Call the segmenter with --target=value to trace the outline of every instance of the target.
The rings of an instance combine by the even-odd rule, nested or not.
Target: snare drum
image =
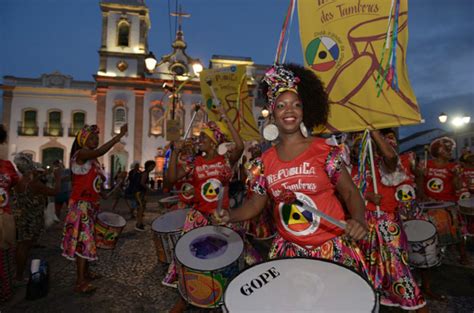
[[[121,216],[117,214],[109,212],[102,212],[97,215],[97,218],[95,224],[95,239],[97,248],[110,249],[114,249],[117,242],[119,236],[126,224],[126,220]]]
[[[449,202],[432,201],[428,202],[420,203],[420,206],[426,214],[429,220],[435,227],[437,231],[438,235],[439,245],[448,245],[455,244],[459,242],[461,238],[460,233],[461,228],[457,211],[457,207],[454,202]]]
[[[179,200],[179,196],[175,195],[175,196],[166,197],[159,200],[159,204],[160,203],[166,208],[171,208],[172,206],[177,204]]]
[[[188,210],[177,210],[165,214],[155,219],[152,224],[153,238],[157,256],[159,261],[165,263],[171,263],[173,259],[174,249],[179,238],[180,238]]]
[[[175,251],[175,256],[177,271],[179,277],[178,284],[178,288],[183,298],[189,303],[195,306],[203,308],[214,308],[221,305],[224,291],[229,281],[239,273],[243,265],[243,242],[239,234],[229,228],[220,226],[206,226],[194,229],[183,235],[178,241]]]
[[[300,258],[287,258],[274,260],[258,264],[245,270],[232,280],[225,291],[224,300],[224,311],[233,313],[246,312],[330,312],[378,312],[378,298],[372,286],[360,275],[351,269],[327,260]]]
[[[474,236],[474,198],[468,198],[470,199],[466,199],[460,200],[458,201],[460,214],[462,215],[465,221],[466,225],[467,236]]]
[[[413,266],[421,268],[427,268],[435,266],[439,264],[441,260],[440,250],[438,247],[438,239],[436,229],[432,223],[422,220],[410,220],[403,223],[404,230],[407,236],[408,243],[409,263]]]

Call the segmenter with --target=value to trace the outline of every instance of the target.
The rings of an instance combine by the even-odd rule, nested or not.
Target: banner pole
[[[188,137],[194,121],[201,106],[197,105],[195,106],[195,110],[192,117],[189,125],[187,129],[186,130],[184,137],[184,139],[185,141]]]
[[[378,189],[376,177],[375,166],[373,154],[373,151],[370,133],[369,131],[368,138],[368,143],[369,155],[371,167],[372,180],[375,194],[378,194]],[[378,205],[376,205],[377,213],[377,217],[379,218],[381,213],[380,210],[380,206]]]

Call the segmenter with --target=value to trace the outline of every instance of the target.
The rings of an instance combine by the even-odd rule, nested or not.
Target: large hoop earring
[[[300,124],[300,130],[303,136],[306,138],[309,136],[308,131],[306,127],[302,121]]]

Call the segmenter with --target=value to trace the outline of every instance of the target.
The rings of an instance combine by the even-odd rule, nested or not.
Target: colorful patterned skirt
[[[70,201],[68,214],[67,214],[63,231],[63,239],[61,245],[62,255],[68,259],[75,260],[76,256],[92,261],[97,259],[97,250],[95,242],[95,222],[99,208],[98,203],[80,200],[78,201]]]
[[[329,260],[352,268],[371,282],[368,273],[368,268],[365,261],[364,255],[355,242],[349,239],[345,236],[339,236],[324,242],[321,246],[311,249],[304,248],[297,244],[286,240],[278,234],[273,241],[273,242],[269,252],[269,258],[273,259],[281,257],[300,257],[319,258]]]
[[[408,263],[408,244],[406,235],[402,227],[400,217],[398,213],[389,213],[381,211],[381,215],[378,219],[376,211],[366,211],[366,217],[369,229],[366,239],[361,240],[361,247],[365,254],[369,269],[369,273],[374,283],[374,287],[380,292],[381,296],[380,303],[386,306],[397,306],[407,310],[415,310],[427,305],[418,286],[412,276]]]
[[[182,235],[194,229],[212,224],[211,220],[209,215],[206,215],[193,208],[188,211],[183,228]],[[237,224],[229,224],[228,226],[238,233],[243,238],[244,244],[244,259],[246,264],[250,265],[258,263],[262,261],[262,259],[258,252],[257,252],[245,238],[245,233],[243,229],[240,224],[236,223]],[[167,274],[163,280],[163,284],[169,286],[173,284],[177,279],[176,265],[174,261],[169,265]]]
[[[14,262],[14,248],[0,248],[0,304],[5,302],[9,300],[13,294],[13,289],[12,282],[15,269]]]

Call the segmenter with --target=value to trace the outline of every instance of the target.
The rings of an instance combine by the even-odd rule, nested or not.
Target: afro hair
[[[298,94],[303,104],[303,123],[308,129],[312,129],[313,127],[326,124],[329,113],[329,106],[328,97],[322,82],[314,73],[314,72],[299,65],[290,63],[288,64],[282,64],[285,68],[293,72],[300,80],[298,84]],[[268,103],[267,92],[269,87],[266,82],[262,81],[260,85],[263,95],[265,95],[266,102]]]

